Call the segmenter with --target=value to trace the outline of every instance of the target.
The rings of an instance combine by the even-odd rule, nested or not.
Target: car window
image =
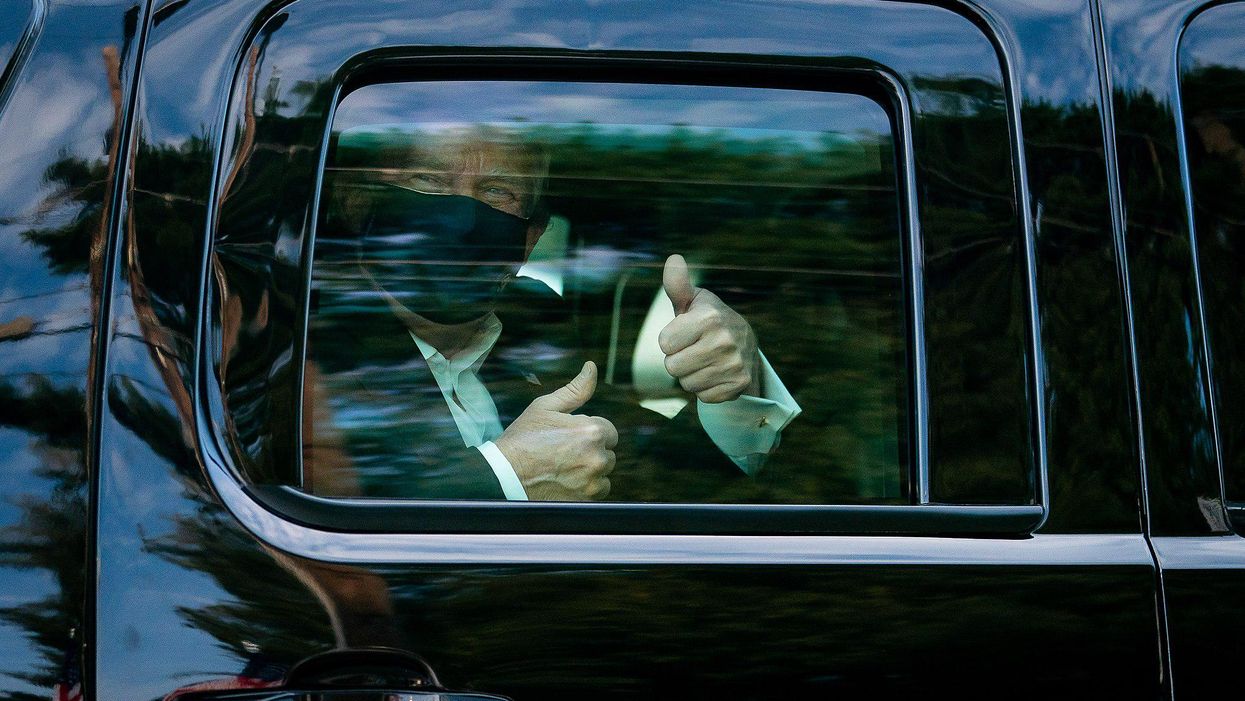
[[[891,117],[879,101],[855,94],[736,87],[602,83],[455,81],[374,84],[350,92],[337,107],[323,178],[311,276],[303,412],[303,488],[312,494],[412,498],[603,499],[644,502],[868,503],[909,501],[909,307]]]
[[[1228,502],[1245,505],[1245,409],[1237,399],[1245,388],[1245,236],[1245,52],[1238,39],[1245,28],[1245,8],[1238,4],[1213,8],[1193,19],[1183,38],[1180,53],[1180,93],[1192,206],[1191,214],[1197,243],[1207,337],[1210,351],[1220,454]]]
[[[238,72],[217,191],[204,336],[204,410],[233,474],[274,511],[337,529],[625,529],[634,532],[831,528],[821,519],[867,512],[786,506],[923,505],[960,509],[964,528],[990,530],[976,506],[1026,520],[1040,512],[1044,481],[1035,447],[1033,293],[1006,99],[992,47],[964,38],[982,58],[980,78],[899,77],[879,64],[844,58],[816,65],[705,60],[537,57],[517,66],[497,57],[359,56],[334,75],[285,89],[269,54],[250,54]],[[566,503],[613,502],[584,511]],[[884,521],[899,511],[867,511]]]

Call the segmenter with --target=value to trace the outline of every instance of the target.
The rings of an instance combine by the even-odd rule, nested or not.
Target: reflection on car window
[[[337,110],[322,190],[313,260],[304,398],[302,488],[318,495],[428,499],[593,500],[690,503],[851,503],[908,501],[908,372],[902,244],[890,119],[879,104],[861,95],[747,88],[570,83],[445,82],[372,84],[346,95]]]
[[[1245,51],[1241,47],[1239,31],[1245,27],[1245,9],[1238,5],[1226,5],[1204,13],[1192,22],[1181,43],[1181,96],[1194,211],[1208,339],[1213,363],[1218,432],[1228,501],[1245,504],[1245,410],[1236,399],[1245,388],[1245,306],[1241,302],[1245,289],[1245,132]]]

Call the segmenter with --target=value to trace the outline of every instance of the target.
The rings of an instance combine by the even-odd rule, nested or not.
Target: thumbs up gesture
[[[704,403],[718,403],[735,399],[742,394],[759,394],[759,361],[756,336],[747,321],[710,291],[693,286],[686,262],[681,255],[672,255],[666,261],[663,272],[663,287],[673,305],[676,316],[659,334],[658,344],[665,355],[665,368],[686,391],[694,393]]]
[[[602,499],[610,492],[609,474],[615,466],[614,448],[619,440],[614,425],[605,418],[572,414],[592,397],[598,381],[595,363],[587,362],[576,377],[563,387],[535,399],[493,443],[510,463],[531,500],[580,501]]]

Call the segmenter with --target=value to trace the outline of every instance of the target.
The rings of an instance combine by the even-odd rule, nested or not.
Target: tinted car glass
[[[349,94],[338,106],[325,176],[311,282],[305,434],[304,484],[311,492],[377,496],[469,498],[482,494],[455,474],[485,440],[516,451],[498,437],[534,399],[567,383],[588,359],[600,369],[596,391],[579,413],[605,416],[620,432],[609,498],[632,501],[841,503],[908,500],[908,291],[890,115],[877,101],[853,94],[704,86],[485,81],[370,84]],[[737,388],[695,384],[658,336],[680,329],[663,274],[669,254],[685,256],[693,297],[680,301],[680,316],[720,312],[727,320],[684,342],[700,374],[719,372],[697,357],[725,330],[747,339],[753,386]],[[484,337],[447,358],[430,344],[411,339],[462,323]],[[467,218],[477,225],[470,233],[444,227],[444,220]]]
[[[956,57],[956,79],[930,77],[902,44],[871,43],[867,60],[845,55],[811,61],[773,56],[756,63],[720,55],[690,60],[671,54],[577,57],[556,50],[517,58],[484,52],[455,55],[417,51],[393,35],[394,51],[374,52],[354,42],[332,45],[295,79],[290,31],[264,52],[249,54],[235,76],[213,221],[202,359],[207,364],[204,409],[222,460],[247,491],[290,518],[348,529],[512,529],[529,514],[550,515],[545,528],[583,532],[620,528],[657,532],[724,528],[760,530],[816,521],[815,529],[862,528],[819,521],[832,512],[850,519],[867,512],[826,508],[649,508],[514,508],[512,503],[474,505],[385,500],[341,501],[303,498],[307,495],[356,495],[365,491],[351,463],[352,437],[329,435],[342,416],[326,412],[331,403],[317,344],[340,342],[321,313],[342,301],[318,282],[334,266],[330,227],[345,240],[364,231],[334,203],[346,189],[360,190],[360,171],[332,159],[361,134],[333,121],[362,88],[411,84],[539,84],[687,86],[689,90],[722,89],[856,95],[886,113],[895,154],[896,219],[904,296],[902,367],[904,404],[897,398],[896,444],[898,495],[886,485],[833,484],[849,495],[795,503],[884,503],[940,505],[902,519],[931,517],[944,507],[967,519],[973,504],[1027,519],[1042,511],[1045,477],[1032,439],[1042,434],[1030,400],[1041,370],[1035,359],[1029,241],[1017,198],[1016,162],[998,53],[971,24],[925,7],[967,52]],[[517,304],[526,315],[558,312],[575,329],[576,349],[593,351],[601,387],[625,385],[637,343],[611,341],[614,299],[609,297],[610,320],[567,305]],[[498,501],[506,497],[502,472],[459,434],[457,450],[473,457],[475,493],[444,477],[467,462],[436,452],[438,481],[449,492],[422,496]],[[653,301],[661,299],[664,260],[643,267],[649,279],[628,280],[619,309],[636,309],[630,327],[620,317],[616,338],[637,337]],[[750,492],[716,498],[727,503],[778,501],[753,492],[795,449],[785,435],[752,481],[733,479],[748,473],[718,447],[698,453],[717,456],[727,475]],[[455,386],[430,381],[422,386],[451,410],[437,429],[451,439],[464,428],[453,416]],[[575,372],[577,362],[551,379],[511,372],[515,385],[528,392],[557,390]],[[558,196],[542,193],[549,231],[565,228],[567,240],[593,230],[550,208]],[[507,297],[516,298],[525,290],[557,295],[547,282],[525,275],[507,283]],[[418,365],[424,353],[409,333],[397,328],[395,352]],[[385,182],[391,200],[446,192]],[[668,488],[630,497],[612,483],[610,498],[625,501],[671,500]],[[355,126],[420,123],[405,115],[362,120]],[[782,430],[793,436],[810,409],[791,397],[801,413]],[[675,447],[668,464],[690,468],[699,464]],[[678,397],[636,396],[628,408],[648,406]],[[628,525],[582,518],[577,510],[617,516]],[[386,454],[381,442],[402,440],[382,431],[364,439]],[[707,267],[694,251],[684,251],[695,274]],[[624,298],[648,285],[652,296],[638,303]],[[460,113],[457,125],[496,127]],[[710,279],[705,288],[728,303],[735,290],[713,290]],[[715,446],[707,430],[692,424],[701,440]],[[719,490],[697,485],[688,490],[699,496]],[[399,33],[417,35],[418,26],[395,26]],[[394,217],[387,214],[379,229],[394,229]],[[380,419],[365,409],[348,418]],[[355,475],[341,484],[323,474]],[[761,353],[771,362],[765,339],[758,336]],[[321,470],[335,461],[352,469]],[[885,495],[859,497],[852,489]],[[661,415],[644,407],[649,422]],[[883,509],[868,517],[892,518]],[[781,383],[784,370],[770,362]],[[293,79],[297,93],[283,90]]]
[[[1206,329],[1213,371],[1214,406],[1227,500],[1239,505],[1245,502],[1245,409],[1237,399],[1245,389],[1245,272],[1245,51],[1236,32],[1225,31],[1225,27],[1245,28],[1245,8],[1238,4],[1217,8],[1194,19],[1184,35],[1180,49],[1181,68],[1180,83],[1185,145],[1192,200],[1192,220],[1200,268]]]

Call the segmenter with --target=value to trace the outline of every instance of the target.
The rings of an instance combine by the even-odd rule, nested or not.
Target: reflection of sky
[[[856,130],[889,133],[889,124],[885,111],[870,99],[850,94],[754,88],[591,83],[481,82],[454,82],[385,84],[366,86],[345,97],[335,116],[335,128],[343,131],[364,125],[404,123],[443,124],[525,122],[543,124],[570,124],[584,122],[635,127],[677,125],[738,130],[762,130],[772,136],[774,132],[811,132]]]
[[[18,41],[26,28],[32,8],[32,0],[0,0],[0,68],[4,67],[10,61]]]
[[[1147,90],[1163,99],[1174,84],[1174,72],[1172,63],[1179,34],[1184,23],[1183,19],[1196,5],[1205,4],[1203,0],[1170,0],[1166,2],[1155,2],[1151,0],[1114,0],[1101,6],[1107,29],[1112,62],[1118,67],[1113,71],[1113,88],[1118,91],[1138,92]]]
[[[93,161],[106,156],[104,138],[113,122],[113,113],[105,64],[97,40],[117,42],[120,37],[116,27],[99,27],[101,11],[91,8],[53,6],[43,33],[57,32],[61,41],[37,43],[35,52],[19,77],[0,120],[0,163],[20,163],[22,168],[0,168],[0,218],[27,213],[48,184],[30,174],[43,172],[50,163],[67,155]],[[56,53],[38,50],[51,45],[60,50]]]
[[[186,135],[207,131],[204,125],[215,124],[233,77],[235,55],[233,51],[219,51],[222,46],[237,46],[249,30],[251,13],[255,6],[244,3],[190,3],[178,5],[175,12],[157,15],[142,69],[144,85],[142,106],[145,120],[143,137],[150,143],[181,143]]]
[[[50,697],[50,690],[36,686],[27,681],[12,676],[9,672],[24,673],[40,668],[45,664],[45,660],[22,635],[0,635],[0,688],[7,694],[28,693],[35,697]],[[58,585],[51,573],[46,570],[17,570],[9,568],[0,568],[0,581],[4,581],[4,591],[0,591],[0,609],[41,602],[44,594],[56,591]]]
[[[0,163],[21,165],[0,169],[0,222],[0,254],[0,324],[19,316],[31,316],[40,322],[40,330],[58,330],[70,325],[64,320],[89,316],[85,274],[62,275],[50,271],[40,249],[25,241],[20,234],[29,229],[54,229],[71,224],[83,205],[63,196],[63,184],[40,177],[55,161],[70,157],[90,166],[101,164],[107,155],[105,138],[114,120],[108,79],[99,44],[121,40],[119,20],[110,25],[101,18],[116,15],[115,8],[53,5],[46,20],[44,35],[58,39],[40,42],[16,82],[0,121]],[[8,356],[0,367],[12,370],[15,351],[41,360],[60,356],[62,365],[71,365],[84,356],[77,347],[86,348],[74,334],[62,334],[39,343],[29,342],[4,349]],[[79,252],[84,263],[89,253],[84,248]]]
[[[159,698],[179,685],[238,674],[243,663],[224,651],[210,634],[188,625],[178,607],[195,610],[234,599],[214,581],[210,573],[183,567],[151,552],[148,543],[174,539],[176,516],[204,517],[199,505],[187,498],[187,491],[173,476],[173,466],[127,429],[111,421],[103,428],[106,450],[100,488],[98,626],[100,655],[117,663],[99,671],[99,698]],[[132,368],[149,353],[145,344],[128,336],[115,340],[109,362]],[[126,379],[162,412],[176,413],[158,377]],[[131,316],[126,318],[125,325],[134,324]]]
[[[1197,16],[1190,24],[1182,40],[1180,56],[1182,70],[1188,70],[1203,66],[1218,65],[1245,68],[1245,11],[1245,5],[1238,3],[1213,8]]]
[[[702,3],[690,14],[682,4],[656,1],[613,2],[548,0],[514,1],[467,0],[447,5],[430,4],[414,7],[401,0],[361,3],[348,0],[315,0],[293,4],[268,44],[257,75],[257,84],[266,88],[278,80],[286,114],[297,114],[306,106],[307,94],[293,90],[299,84],[324,82],[354,55],[384,46],[543,47],[596,50],[702,52],[706,53],[865,58],[890,67],[901,75],[974,77],[998,84],[1000,73],[997,52],[984,35],[968,19],[944,9],[913,4],[849,0],[831,5],[809,2],[751,4],[728,1]],[[179,41],[194,42],[189,35]]]
[[[626,124],[592,124],[590,134],[597,146],[601,146],[603,140],[625,144],[627,148],[640,149],[650,148],[659,150],[667,147],[667,140],[676,133],[730,142],[732,147],[746,146],[764,150],[771,153],[794,147],[799,150],[821,149],[830,144],[849,148],[855,140],[838,132],[791,131],[761,128],[731,128],[692,126],[673,126]],[[517,123],[492,122],[471,124],[443,122],[437,123],[364,125],[339,134],[342,146],[355,136],[400,135],[408,138],[418,134],[435,134],[442,131],[451,133],[482,124],[490,127],[513,128]],[[582,123],[542,123],[540,127],[551,127],[554,131],[540,131],[541,137],[573,139],[582,134]],[[880,133],[861,128],[856,130],[879,138]],[[367,143],[359,143],[358,147],[366,147]]]

